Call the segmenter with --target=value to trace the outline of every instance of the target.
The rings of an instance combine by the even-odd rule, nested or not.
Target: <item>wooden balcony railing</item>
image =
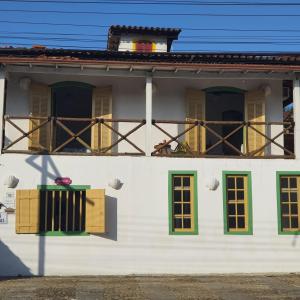
[[[234,121],[184,121],[152,120],[153,125],[160,132],[164,134],[168,139],[156,145],[155,149],[152,153],[153,156],[202,157],[215,157],[222,158],[226,157],[245,158],[287,158],[291,159],[295,157],[293,150],[293,146],[285,148],[283,135],[290,134],[294,129],[294,122],[256,122]],[[198,136],[199,146],[193,149],[187,141],[187,137],[191,131],[197,129]],[[170,134],[167,129],[163,128],[164,125],[182,127],[185,129],[174,131],[179,133],[175,135]],[[239,147],[233,143],[231,139],[240,134],[240,140]],[[216,151],[220,153],[214,153],[220,146],[227,147],[226,154],[221,151]],[[208,134],[215,140],[213,143],[209,144],[207,142]],[[220,134],[220,129],[223,130],[226,125],[226,134]],[[259,141],[258,143],[253,142],[253,133]],[[275,135],[271,138],[271,133],[274,129]],[[176,145],[173,150],[170,145],[175,143]],[[282,137],[282,142],[278,141],[279,137]]]

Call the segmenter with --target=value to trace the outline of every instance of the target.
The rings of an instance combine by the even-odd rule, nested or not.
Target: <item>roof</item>
[[[55,61],[73,62],[85,61],[94,62],[108,62],[106,61],[137,63],[154,63],[159,64],[163,63],[184,65],[189,64],[207,64],[216,65],[220,64],[233,65],[237,64],[242,65],[271,65],[300,66],[300,53],[281,53],[277,54],[273,53],[231,53],[227,52],[221,53],[210,53],[188,52],[190,53],[174,52],[153,53],[111,51],[85,50],[57,49],[37,48],[0,48],[0,63],[7,63],[11,61],[21,61],[25,62],[37,60],[38,61]]]
[[[108,50],[118,50],[119,41],[122,34],[139,34],[144,35],[161,36],[165,36],[167,40],[168,48],[168,52],[170,49],[173,41],[178,39],[178,35],[180,34],[181,30],[182,29],[174,28],[151,27],[137,26],[114,25],[112,25],[109,30],[108,33],[108,44],[107,46]]]

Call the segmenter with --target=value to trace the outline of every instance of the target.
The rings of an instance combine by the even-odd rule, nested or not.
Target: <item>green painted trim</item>
[[[77,87],[89,89],[93,89],[95,86],[92,85],[87,83],[74,81],[61,81],[63,82],[58,82],[51,85],[49,86],[53,89],[56,89],[66,87]]]
[[[197,185],[198,183],[197,176],[197,172],[195,171],[169,171],[168,176],[168,201],[169,223],[169,235],[198,235],[198,189]],[[173,230],[173,225],[172,204],[172,179],[173,175],[190,175],[194,176],[194,228],[195,226],[194,231],[184,232],[177,232]]]
[[[206,93],[221,92],[235,93],[239,94],[243,94],[247,91],[238,88],[225,86],[215,86],[217,87],[212,87],[204,89],[203,89]]]
[[[47,232],[42,232],[37,235],[42,236],[89,236],[90,234],[86,232],[70,232],[54,231],[49,231]]]
[[[280,235],[300,235],[300,230],[296,231],[284,231],[282,230],[281,215],[280,195],[280,177],[283,176],[296,175],[300,176],[300,171],[277,171],[276,174],[276,184],[277,202],[277,207],[278,233]]]
[[[222,173],[223,187],[223,210],[224,230],[224,234],[229,235],[253,235],[253,228],[252,197],[252,181],[251,172],[249,171],[223,171]],[[231,232],[228,230],[227,215],[227,200],[226,183],[226,179],[227,175],[245,175],[247,176],[248,184],[248,223],[249,221],[248,227],[248,231],[240,232]]]
[[[38,185],[37,188],[39,190],[49,190],[56,191],[54,190],[65,191],[76,191],[92,189],[90,185],[72,185],[68,186],[54,185]]]

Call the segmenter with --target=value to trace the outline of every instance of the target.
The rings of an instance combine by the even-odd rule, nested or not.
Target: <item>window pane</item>
[[[183,180],[183,186],[185,187],[189,187],[190,185],[190,177],[184,177]]]
[[[238,228],[245,228],[245,218],[243,217],[238,217]]]
[[[237,191],[237,200],[244,200],[244,192],[242,191]]]
[[[297,202],[297,192],[291,192],[290,195],[290,201],[293,202]]]
[[[298,205],[296,204],[291,204],[291,214],[298,214]]]
[[[184,228],[191,228],[191,219],[189,218],[185,218],[183,224],[184,222]]]
[[[182,228],[182,219],[175,218],[174,221],[174,228]]]
[[[281,188],[288,188],[288,178],[285,177],[281,177],[280,182]]]
[[[234,217],[229,217],[228,220],[228,224],[229,228],[236,228],[236,218]]]
[[[244,204],[238,204],[237,207],[237,214],[240,215],[244,215],[245,213],[245,209]]]
[[[226,199],[231,200],[235,200],[235,191],[228,191],[227,196],[228,198]]]
[[[244,178],[240,177],[238,177],[237,180],[237,189],[244,189]]]
[[[179,190],[175,190],[174,193],[174,202],[180,202],[181,200],[181,191]]]
[[[183,213],[186,214],[190,214],[191,213],[191,209],[190,204],[184,204],[183,207]]]
[[[289,200],[288,195],[289,194],[285,192],[281,192],[281,196],[279,197],[281,197],[281,201],[283,202],[287,202]]]
[[[297,178],[295,177],[291,177],[290,180],[290,188],[297,188]]]
[[[236,214],[235,209],[235,204],[228,204],[228,214],[231,215],[235,215]]]
[[[291,227],[295,229],[299,228],[298,227],[298,218],[296,217],[292,217],[291,220]]]
[[[282,228],[289,228],[289,218],[287,217],[282,217]]]
[[[181,214],[182,213],[181,204],[174,204],[174,214]]]
[[[181,185],[181,177],[174,177],[173,179],[173,183],[174,187],[180,187]]]
[[[287,204],[282,204],[282,214],[289,214],[289,205]]]
[[[191,196],[190,191],[188,191],[184,190],[183,193],[183,201],[186,202],[190,202],[191,200]]]
[[[231,177],[227,177],[227,188],[230,189],[234,189],[235,187],[235,178]]]

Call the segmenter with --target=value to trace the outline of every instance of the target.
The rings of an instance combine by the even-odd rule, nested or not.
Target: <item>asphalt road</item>
[[[274,299],[283,300],[300,299],[300,274],[282,274],[278,275],[234,275],[212,276],[128,276],[66,277],[45,277],[23,278],[0,278],[0,299],[113,299],[155,299],[171,300],[180,299],[233,300]]]

